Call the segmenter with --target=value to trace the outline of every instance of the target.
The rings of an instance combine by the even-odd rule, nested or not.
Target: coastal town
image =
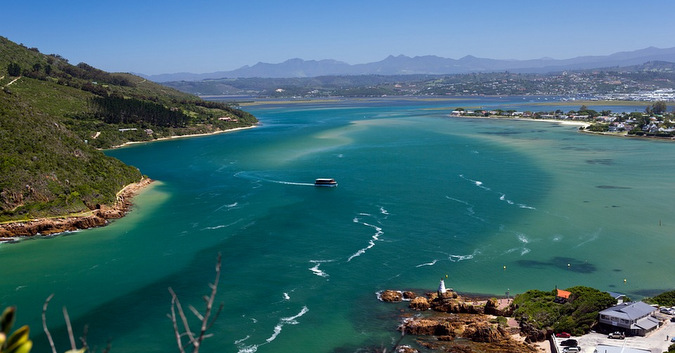
[[[581,131],[635,137],[652,137],[672,139],[675,135],[675,113],[669,112],[666,101],[658,101],[646,107],[643,112],[613,112],[609,110],[596,111],[583,105],[577,110],[570,110],[566,112],[559,109],[552,111],[542,111],[538,112],[495,109],[490,110],[457,108],[450,113],[450,117],[476,117],[522,119],[566,121],[582,123]]]

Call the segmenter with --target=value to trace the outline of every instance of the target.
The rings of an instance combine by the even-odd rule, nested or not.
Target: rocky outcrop
[[[516,325],[511,329],[501,320],[496,319],[495,316],[502,316],[509,311],[509,300],[503,299],[484,299],[464,298],[450,289],[445,292],[430,292],[423,296],[416,296],[410,300],[409,309],[423,312],[414,317],[405,318],[399,328],[404,334],[417,336],[416,341],[420,346],[435,351],[462,353],[507,353],[516,352],[523,353],[538,352],[537,348],[527,343],[540,340],[541,336],[545,337],[545,332],[532,329],[527,336],[526,342],[522,342],[522,334]],[[406,292],[394,291],[386,291],[381,293],[381,300],[398,301],[401,295],[404,299],[412,296]],[[520,336],[513,339],[513,335]]]
[[[517,352],[537,352],[536,348],[523,343],[517,340],[512,339],[510,334],[496,323],[490,322],[490,317],[485,315],[465,314],[453,314],[424,318],[407,318],[399,328],[406,334],[419,336],[417,341],[420,345],[433,350],[452,352],[492,352],[496,353]]]
[[[412,319],[409,319],[404,322],[399,329],[407,334],[418,335],[449,336],[455,336],[455,329],[450,318],[445,319],[439,318],[416,318]]]
[[[438,298],[430,302],[432,310],[440,312],[455,313],[482,314],[484,306],[478,303],[469,302],[459,299],[442,299]]]
[[[382,292],[379,299],[385,302],[398,302],[402,301],[403,297],[402,293],[400,291],[390,290],[386,290]]]
[[[424,311],[428,310],[432,307],[431,306],[427,298],[423,297],[417,297],[413,299],[412,299],[409,305],[410,308],[415,310]]]
[[[404,291],[403,294],[403,299],[410,300],[417,298],[417,294],[411,291]]]
[[[548,334],[547,330],[543,329],[539,329],[532,325],[524,321],[520,321],[520,330],[523,335],[525,335],[527,342],[538,342],[546,340]]]
[[[402,346],[400,346],[396,348],[395,352],[398,353],[419,353],[419,351],[418,350],[406,345]]]
[[[132,205],[132,197],[145,187],[152,183],[152,180],[145,178],[138,183],[127,186],[118,194],[118,198],[115,204],[111,206],[101,205],[96,209],[81,215],[58,218],[45,218],[22,222],[0,224],[0,238],[21,237],[26,237],[38,235],[48,235],[81,229],[85,229],[107,225],[109,219],[115,219],[123,217],[129,210]]]
[[[464,332],[464,336],[475,342],[480,342],[493,343],[502,341],[509,338],[509,334],[503,329],[497,325],[495,325],[485,322],[480,322],[475,325],[466,328]]]

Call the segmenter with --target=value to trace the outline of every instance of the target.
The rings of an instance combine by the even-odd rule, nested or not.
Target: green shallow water
[[[479,104],[472,102],[416,102],[391,100],[253,107],[248,109],[262,120],[262,127],[233,133],[139,145],[107,152],[160,181],[136,199],[133,213],[107,227],[15,244],[0,244],[0,303],[19,306],[18,322],[31,324],[37,352],[50,351],[39,327],[43,299],[54,292],[48,318],[62,351],[67,346],[60,307],[67,306],[77,328],[89,323],[89,342],[101,346],[111,339],[114,352],[163,352],[176,350],[168,314],[170,302],[167,287],[174,288],[185,304],[201,305],[200,296],[207,293],[217,253],[223,255],[223,270],[218,300],[226,306],[202,352],[353,352],[365,347],[390,347],[398,338],[396,308],[377,302],[376,292],[385,289],[435,290],[439,278],[447,276],[446,284],[461,292],[500,295],[538,289],[587,285],[636,297],[675,288],[673,249],[675,143],[603,137],[576,133],[575,127],[539,122],[450,119],[441,107]],[[316,188],[311,185],[316,177],[334,177],[339,183],[338,188]],[[520,100],[512,106],[527,108]]]

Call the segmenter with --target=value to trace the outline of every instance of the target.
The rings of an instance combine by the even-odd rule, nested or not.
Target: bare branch
[[[179,350],[180,353],[185,353],[185,351],[182,344],[181,335],[178,326],[175,311],[177,297],[171,288],[169,288],[169,290],[172,296],[171,309],[171,313],[169,317],[172,321],[174,330],[176,337],[177,343]]]
[[[221,267],[222,257],[219,252],[217,259],[216,268],[216,273],[214,283],[208,285],[211,290],[210,295],[202,298],[206,304],[206,308],[203,315],[195,308],[191,305],[187,306],[190,310],[201,322],[201,327],[197,338],[190,328],[186,316],[178,298],[172,288],[169,288],[172,298],[171,305],[171,312],[168,316],[172,320],[178,346],[180,352],[185,353],[185,348],[182,342],[182,336],[188,336],[190,344],[193,348],[191,353],[198,353],[202,342],[204,339],[212,336],[212,334],[206,334],[206,331],[210,329],[225,305],[221,304],[212,319],[210,320],[213,308],[213,304],[217,293],[217,289],[221,272]],[[181,333],[178,324],[178,319],[176,315],[176,310],[180,318],[185,329],[185,333]]]
[[[209,319],[212,309],[214,300],[217,293],[217,289],[221,272],[222,255],[219,252],[217,259],[216,267],[215,269],[216,273],[214,281],[211,285],[212,290],[210,295],[208,299],[207,305],[201,327],[200,334],[198,341],[199,345],[203,341],[205,333],[210,325],[209,323]],[[194,352],[197,353],[200,346],[196,346]]]
[[[72,350],[76,350],[77,349],[73,332],[71,324],[67,310],[65,306],[63,308],[63,312],[64,318],[66,322],[67,328]]]
[[[225,304],[221,303],[216,313],[209,324],[207,328],[207,330],[211,328],[211,327],[217,319],[219,316],[221,312],[224,307],[224,305]]]
[[[51,295],[49,295],[45,302],[43,306],[42,317],[43,329],[46,335],[51,348],[53,353],[57,353],[54,342],[46,324],[46,312],[50,301],[54,296],[53,292]]]
[[[203,320],[204,319],[203,317],[196,308],[193,307],[195,306],[189,305],[189,308],[192,312],[199,320]]]
[[[89,329],[88,325],[85,325],[83,329],[83,334],[80,338],[80,342],[81,342],[85,351],[89,351],[89,348],[87,342],[88,327]]]
[[[186,331],[185,333],[189,338],[190,342],[193,342],[195,340],[194,335],[191,331],[186,317],[183,309],[177,296],[174,291],[170,287],[169,290],[171,292],[173,299],[171,304],[175,304],[176,308],[181,319],[183,325]]]

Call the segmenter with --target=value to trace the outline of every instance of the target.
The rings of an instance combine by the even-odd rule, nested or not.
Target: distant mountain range
[[[651,47],[641,50],[622,52],[604,56],[584,56],[563,60],[548,58],[525,60],[501,60],[466,56],[460,59],[452,59],[429,55],[410,57],[404,55],[390,56],[378,62],[352,65],[344,62],[333,60],[312,60],[292,59],[276,64],[264,63],[260,62],[252,66],[247,65],[235,70],[200,74],[182,73],[151,75],[139,75],[156,82],[183,81],[198,81],[206,79],[235,78],[287,78],[310,77],[333,75],[360,75],[459,74],[478,72],[489,72],[508,71],[522,73],[543,73],[567,70],[577,70],[638,65],[651,61],[660,61],[675,62],[675,48],[663,49]]]

